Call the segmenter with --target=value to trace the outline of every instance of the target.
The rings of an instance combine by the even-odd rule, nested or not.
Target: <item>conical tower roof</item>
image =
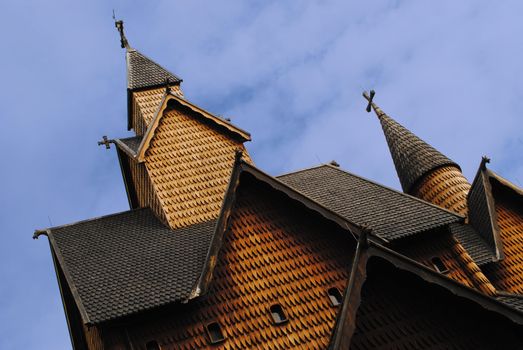
[[[441,153],[397,122],[382,111],[375,103],[371,102],[371,105],[380,121],[385,136],[389,147],[398,176],[404,192],[409,193],[413,188],[415,184],[431,171],[444,166],[454,166],[461,170],[459,165]],[[369,99],[368,95],[364,94],[365,98]]]

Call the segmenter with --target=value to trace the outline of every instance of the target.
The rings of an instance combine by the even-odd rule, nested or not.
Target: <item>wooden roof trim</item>
[[[119,139],[114,139],[115,143],[119,149],[120,149],[125,152],[128,156],[134,159],[135,157],[136,159],[137,154],[123,142]]]
[[[502,242],[501,235],[497,222],[498,222],[495,207],[495,202],[494,197],[492,193],[492,187],[490,183],[489,178],[493,175],[497,177],[497,175],[487,169],[483,161],[482,161],[475,176],[474,180],[471,186],[471,190],[478,184],[483,187],[486,196],[487,208],[489,216],[490,225],[493,233],[494,245],[495,250],[494,253],[495,257],[495,261],[498,261],[504,259],[503,246]],[[469,198],[471,191],[467,195],[467,203]]]
[[[239,136],[243,142],[252,140],[249,133],[208,112],[203,109],[176,95],[171,92],[164,94],[152,121],[148,127],[137,152],[136,158],[139,162],[143,162],[145,159],[145,154],[150,145],[151,141],[153,137],[169,101],[174,100],[183,106],[187,107],[199,114],[206,119],[211,121],[225,128],[231,132]]]
[[[366,277],[366,268],[368,257],[367,250],[368,246],[367,235],[366,231],[362,231],[358,241],[349,277],[349,281],[344,293],[342,306],[337,315],[334,328],[329,345],[329,349],[349,348],[351,340],[356,326],[356,322],[350,322],[351,320],[355,321],[356,317],[357,311],[361,303],[361,290]]]
[[[74,300],[77,306],[84,324],[88,325],[92,324],[86,311],[82,301],[72,277],[65,263],[64,258],[55,241],[52,233],[51,229],[47,229],[47,234],[51,248],[52,252],[56,258],[64,275]],[[65,308],[65,302],[64,305]]]
[[[212,280],[214,269],[216,265],[219,252],[222,246],[223,236],[227,228],[228,221],[234,204],[236,191],[238,186],[241,172],[241,151],[237,151],[235,157],[232,172],[224,198],[211,243],[206,257],[204,266],[199,279],[198,280],[189,297],[189,300],[197,297],[206,294],[209,286]]]
[[[351,222],[342,216],[313,200],[299,191],[289,186],[277,179],[265,173],[252,165],[246,163],[242,163],[242,170],[249,173],[259,180],[268,184],[273,188],[278,191],[285,193],[288,197],[301,203],[310,209],[319,213],[327,219],[336,223],[341,227],[350,231],[351,230],[359,231],[365,228]],[[370,239],[375,240],[381,243],[385,243],[388,242],[384,239],[373,235]]]
[[[153,137],[156,129],[158,126],[162,115],[167,105],[168,98],[165,92],[159,105],[152,121],[148,127],[146,132],[141,142],[135,157],[139,162],[143,162],[145,158],[145,153],[148,148]]]
[[[213,114],[194,104],[187,100],[176,95],[171,92],[169,96],[170,99],[174,99],[182,105],[187,107],[206,118],[234,133],[238,135],[245,141],[251,141],[251,135],[246,131]]]
[[[498,181],[499,183],[508,188],[520,196],[523,196],[523,189],[491,170],[487,168],[485,171],[486,175],[490,178],[492,178]]]
[[[418,262],[374,242],[368,242],[368,248],[360,247],[361,237],[360,238],[349,278],[349,282],[344,297],[343,305],[337,316],[335,325],[329,346],[329,350],[348,349],[350,346],[351,338],[355,328],[357,310],[361,302],[361,289],[367,276],[366,267],[369,260],[373,257],[378,257],[383,259],[390,263],[397,268],[414,274],[429,283],[438,285],[453,293],[455,296],[466,298],[476,303],[487,310],[501,314],[508,318],[516,324],[523,325],[523,313],[503,303],[492,297],[486,295],[466,286],[419,263]],[[355,324],[346,323],[351,321]]]
[[[439,273],[432,269],[418,262],[374,242],[370,242],[369,253],[369,258],[373,256],[381,257],[391,263],[398,268],[415,274],[427,282],[435,284],[445,288],[458,296],[466,298],[475,302],[484,308],[504,315],[519,325],[523,325],[523,313],[508,306],[494,298],[464,285],[459,282]]]

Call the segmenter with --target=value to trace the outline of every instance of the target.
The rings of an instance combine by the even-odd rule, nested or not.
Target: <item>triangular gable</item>
[[[497,223],[494,198],[493,198],[491,185],[489,179],[489,170],[485,167],[485,159],[481,162],[467,197],[467,203],[469,210],[468,218],[470,223],[488,244],[494,255],[496,261],[503,259],[503,247]]]
[[[177,103],[177,104],[188,108],[219,128],[226,130],[239,138],[239,140],[243,142],[251,140],[250,134],[243,130],[234,126],[225,120],[212,114],[182,98],[169,92],[166,92],[151,123],[148,127],[146,132],[138,149],[136,159],[140,162],[144,162],[146,152],[149,147],[166,109],[169,103]]]
[[[434,310],[439,318],[442,314],[438,310],[447,310],[456,317],[461,318],[457,323],[467,325],[466,330],[470,330],[469,324],[493,327],[494,323],[498,329],[490,331],[494,334],[503,335],[504,346],[518,340],[518,335],[523,329],[523,313],[493,298],[487,296],[452,280],[406,257],[370,241],[366,246],[360,243],[350,277],[342,309],[341,308],[331,340],[329,349],[349,349],[354,341],[354,337],[359,337],[358,342],[367,336],[370,343],[375,341],[371,338],[375,335],[377,343],[386,339],[395,347],[410,346],[425,347],[438,345],[443,346],[452,344],[457,339],[441,338],[432,338],[421,331],[413,335],[407,334],[416,327],[416,320],[409,319],[408,310],[403,310],[398,300],[394,298],[394,291],[401,293],[404,304],[411,312],[417,304],[430,314]],[[391,299],[386,301],[381,298],[388,308],[396,308],[398,319],[391,315],[378,315],[378,310],[383,310],[382,306],[372,305],[376,300],[362,294],[366,281],[371,278],[382,283],[390,283],[390,288],[379,286],[378,291]],[[357,335],[356,331],[358,323],[359,311],[363,304],[366,308],[365,313],[374,310],[373,319],[381,321],[367,324],[366,333]],[[450,322],[455,323],[455,319],[444,319],[437,326],[425,329],[428,331],[442,329]],[[374,267],[369,271],[369,264],[379,259],[381,266],[388,265],[387,272]],[[474,329],[473,336],[479,338],[485,334]],[[486,336],[487,342],[498,338]],[[395,328],[406,326],[402,332]],[[412,285],[404,279],[406,275],[407,280],[413,280]],[[423,318],[424,314],[420,313],[416,317]],[[474,311],[475,315],[469,314],[470,309]],[[437,320],[426,319],[426,323]],[[459,333],[453,332],[458,337],[462,337]],[[443,301],[445,305],[436,306]],[[433,344],[439,340],[444,343]],[[412,317],[419,311],[414,310]],[[410,342],[419,342],[415,346]],[[429,343],[421,345],[425,340]],[[377,347],[381,344],[373,343]],[[493,319],[497,320],[491,325]]]
[[[216,228],[203,270],[198,283],[195,287],[191,296],[194,297],[205,294],[208,290],[213,278],[213,271],[216,265],[219,253],[222,246],[223,236],[227,228],[227,224],[234,204],[236,193],[240,184],[240,178],[242,174],[248,174],[254,177],[258,181],[262,182],[268,185],[275,191],[283,193],[293,200],[316,212],[346,230],[356,238],[362,232],[362,228],[350,222],[338,214],[323,206],[271,176],[261,171],[255,167],[241,160],[241,153],[237,153],[234,167],[226,194],[223,202],[221,211]],[[382,240],[372,235],[371,239],[382,242]]]

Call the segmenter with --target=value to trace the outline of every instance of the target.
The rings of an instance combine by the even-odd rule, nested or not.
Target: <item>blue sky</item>
[[[69,349],[70,343],[46,238],[31,240],[33,230],[129,209],[114,149],[110,151],[95,146],[101,136],[120,137],[130,134],[126,131],[126,90],[124,54],[111,18],[113,7],[119,18],[123,18],[130,44],[184,79],[183,88],[188,99],[217,114],[232,118],[234,123],[252,133],[254,141],[247,146],[257,165],[273,175],[336,159],[345,169],[399,189],[399,183],[379,125],[373,114],[366,114],[361,90],[373,88],[377,91],[376,101],[387,113],[460,164],[466,176],[471,180],[483,154],[492,157],[491,168],[522,187],[523,183],[523,83],[522,1],[345,1],[74,1],[6,1],[0,4],[0,35],[3,50],[0,56],[1,148],[3,152],[0,182],[3,186],[0,216],[0,349]]]

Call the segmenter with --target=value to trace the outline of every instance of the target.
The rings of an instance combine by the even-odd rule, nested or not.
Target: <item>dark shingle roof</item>
[[[127,150],[130,151],[131,155],[136,156],[138,150],[143,138],[143,136],[135,136],[133,137],[118,139],[123,145],[123,146],[127,147]],[[121,145],[117,143],[119,147]]]
[[[488,199],[492,190],[486,186],[490,186],[486,177],[480,166],[467,197],[469,223],[474,227],[479,235],[481,235],[484,240],[488,245],[490,250],[494,255],[498,250],[498,244],[499,246],[499,252],[501,252],[501,245],[497,243],[497,227],[493,205],[494,203],[492,198]]]
[[[408,193],[416,183],[419,180],[428,172],[439,167],[447,165],[457,166],[458,170],[460,166],[445,156],[384,113],[378,107],[374,110],[378,116],[392,156],[400,182],[404,191]]]
[[[339,169],[328,165],[324,165],[317,167],[280,176],[278,179],[352,222],[359,225],[369,225],[374,234],[386,240],[392,240],[412,235],[416,233],[432,229],[456,222],[462,221],[462,217],[406,194],[388,188]]]
[[[127,50],[127,65],[128,89],[132,90],[147,87],[157,86],[165,84],[167,78],[172,83],[177,83],[181,82],[181,79],[168,71],[141,53],[134,49]]]
[[[190,226],[172,231],[161,223],[154,215],[150,209],[144,208],[50,229],[49,236],[58,259],[72,289],[76,289],[79,297],[76,301],[80,309],[84,311],[84,322],[93,324],[113,319],[174,302],[187,300],[202,270],[214,229],[216,220]]]
[[[471,225],[457,223],[450,225],[451,232],[458,240],[469,254],[476,264],[480,265],[480,266],[495,260],[493,253],[485,241]]]

